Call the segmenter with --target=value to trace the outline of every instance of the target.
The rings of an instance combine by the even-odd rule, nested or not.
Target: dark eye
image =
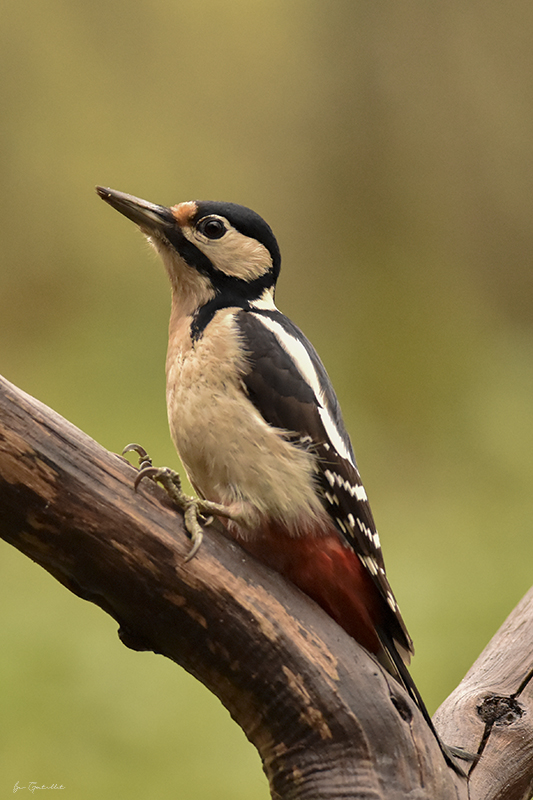
[[[225,234],[226,230],[223,221],[215,217],[207,217],[199,221],[197,226],[197,230],[208,238],[211,239],[219,239]]]

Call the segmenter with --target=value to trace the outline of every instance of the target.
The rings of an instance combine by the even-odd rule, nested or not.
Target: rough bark
[[[451,744],[459,743],[468,750],[482,754],[479,762],[471,769],[469,783],[470,800],[526,800],[532,796],[533,780],[533,589],[531,589],[510,615],[476,661],[463,680],[435,713],[435,722],[445,741]]]
[[[219,697],[260,753],[274,798],[293,800],[403,799],[460,800],[469,796],[467,782],[447,767],[436,742],[413,703],[390,676],[309,599],[221,535],[216,525],[206,529],[204,543],[192,561],[183,561],[191,545],[183,529],[181,514],[172,508],[164,492],[147,481],[135,495],[132,489],[135,470],[123,459],[107,451],[48,408],[0,378],[0,535],[43,567],[75,594],[98,605],[117,620],[122,641],[134,649],[149,649],[169,657],[198,678]],[[517,622],[499,632],[487,650],[497,654],[497,668],[482,656],[460,686],[439,711],[438,724],[446,740],[477,752],[484,741],[482,757],[471,773],[470,785],[492,787],[471,797],[523,798],[532,778],[531,753],[533,739],[526,713],[518,714],[513,704],[504,723],[494,722],[488,736],[475,706],[482,694],[514,694],[513,703],[527,711],[525,678],[533,668],[531,599],[515,612]],[[512,767],[504,771],[500,766],[511,754]]]

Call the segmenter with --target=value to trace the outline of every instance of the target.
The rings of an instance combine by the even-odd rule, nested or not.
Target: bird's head
[[[134,196],[103,187],[96,187],[99,196],[137,225],[162,257],[174,288],[179,293],[186,292],[195,294],[198,307],[216,298],[242,305],[251,302],[272,301],[281,261],[278,244],[270,227],[255,211],[234,203],[209,201],[189,201],[170,207],[153,204]]]

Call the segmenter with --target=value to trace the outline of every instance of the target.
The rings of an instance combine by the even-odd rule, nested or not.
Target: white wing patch
[[[300,341],[285,330],[281,325],[271,318],[257,314],[256,316],[262,324],[272,332],[283,349],[290,355],[293,362],[297,367],[302,377],[314,392],[319,414],[330,441],[337,451],[339,455],[355,467],[352,457],[324,401],[324,395],[321,389],[319,378],[310,356],[305,347]]]

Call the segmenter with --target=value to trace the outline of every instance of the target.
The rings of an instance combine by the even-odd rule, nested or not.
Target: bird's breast
[[[282,430],[270,426],[256,409],[245,390],[242,379],[249,365],[234,318],[235,310],[221,309],[215,315],[199,339],[193,342],[184,327],[176,326],[170,337],[167,358],[167,407],[171,435],[193,487],[206,498],[228,504],[240,501],[254,509],[256,524],[258,517],[275,515],[296,531],[300,520],[306,516],[320,517],[324,512],[316,493],[314,482],[315,456],[290,443]]]

